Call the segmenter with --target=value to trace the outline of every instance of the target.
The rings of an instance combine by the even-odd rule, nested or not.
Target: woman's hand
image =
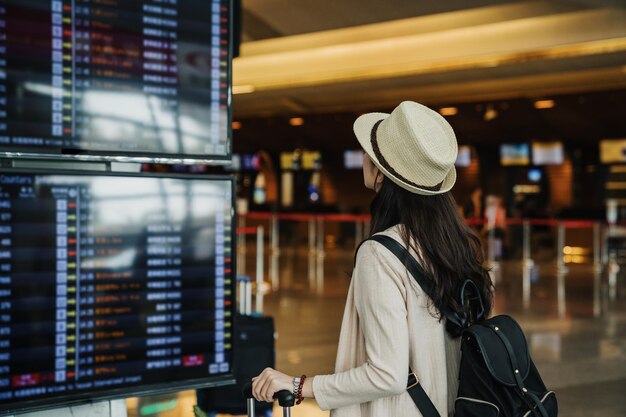
[[[293,392],[293,379],[294,378],[270,368],[266,368],[259,376],[252,378],[253,384],[252,391],[254,398],[258,401],[273,402],[273,397],[276,392],[283,390],[288,390],[289,392]]]

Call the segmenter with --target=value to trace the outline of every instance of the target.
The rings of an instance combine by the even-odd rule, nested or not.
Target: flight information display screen
[[[233,181],[229,178],[172,177],[59,174],[32,174],[7,171],[0,173],[0,413],[77,401],[130,396],[142,393],[205,386],[229,380],[232,372],[233,270]]]
[[[231,10],[229,0],[3,0],[0,4],[0,151],[36,154],[78,154],[98,157],[189,158],[193,159],[230,160],[231,146],[230,136]]]

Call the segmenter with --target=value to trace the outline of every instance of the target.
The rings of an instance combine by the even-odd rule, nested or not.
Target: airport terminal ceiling
[[[392,107],[405,98],[436,105],[510,99],[534,99],[546,96],[618,90],[626,88],[626,0],[498,1],[476,1],[467,9],[467,2],[379,1],[304,2],[244,0],[241,56],[233,61],[235,118],[341,112],[361,112]]]
[[[469,2],[465,0],[448,0],[436,2],[421,0],[395,0],[391,1],[369,0],[320,0],[313,2],[299,0],[243,0],[243,16],[245,20],[243,35],[243,41],[252,41],[348,27],[388,21],[410,17],[423,16],[514,3],[539,3],[523,0],[473,0]],[[543,1],[555,10],[572,10],[596,7],[626,7],[626,2],[622,0],[559,0],[555,1]]]

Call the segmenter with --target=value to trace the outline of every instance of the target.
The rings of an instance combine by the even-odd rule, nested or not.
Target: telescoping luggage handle
[[[285,390],[277,392],[273,397],[278,400],[280,406],[283,407],[283,417],[291,417],[291,407],[293,407],[295,403],[295,398],[292,392]],[[256,417],[255,412],[255,400],[252,394],[252,384],[253,383],[249,382],[244,385],[243,391],[243,395],[247,402],[248,417]]]
[[[252,315],[252,287],[251,280],[250,276],[244,275],[237,275],[236,279],[239,286],[239,310],[240,314],[248,316]]]

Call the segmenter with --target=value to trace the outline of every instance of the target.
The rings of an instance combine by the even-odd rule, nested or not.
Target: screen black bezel
[[[233,114],[232,105],[232,85],[234,13],[232,0],[229,3],[228,41],[227,100],[227,153],[223,155],[201,154],[183,154],[140,151],[106,150],[94,150],[72,147],[37,147],[33,149],[29,147],[20,147],[8,145],[0,145],[0,157],[16,159],[39,159],[105,161],[168,164],[199,164],[203,165],[218,164],[228,164],[232,160],[233,148],[232,118]]]
[[[0,167],[0,174],[44,175],[53,176],[73,176],[136,177],[190,180],[224,181],[231,183],[231,197],[232,217],[231,232],[232,276],[230,287],[232,298],[232,303],[230,307],[231,317],[231,349],[230,368],[229,372],[203,378],[132,387],[123,387],[104,390],[99,393],[90,392],[68,395],[63,395],[52,398],[41,398],[33,400],[19,401],[12,404],[0,404],[0,415],[7,415],[47,409],[51,409],[82,404],[144,396],[155,395],[186,390],[214,387],[235,384],[234,369],[235,336],[236,292],[237,237],[236,228],[237,221],[236,202],[236,177],[229,175],[167,174],[160,173],[132,172],[122,172],[62,169],[55,170]]]

